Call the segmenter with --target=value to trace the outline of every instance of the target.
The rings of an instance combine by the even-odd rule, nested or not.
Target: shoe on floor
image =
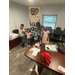
[[[26,45],[22,45],[23,49],[25,46]]]
[[[26,46],[29,47],[29,45]]]

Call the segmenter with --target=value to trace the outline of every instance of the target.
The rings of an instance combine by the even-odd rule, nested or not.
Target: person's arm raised
[[[32,19],[29,19],[30,27],[31,25],[31,21],[30,20]]]

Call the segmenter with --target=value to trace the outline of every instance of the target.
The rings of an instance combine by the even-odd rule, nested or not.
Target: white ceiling
[[[65,4],[65,0],[8,0],[10,1],[21,4],[21,5],[30,6],[37,6],[48,5],[61,4]]]

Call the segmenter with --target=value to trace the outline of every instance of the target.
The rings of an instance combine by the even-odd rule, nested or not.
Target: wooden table
[[[29,51],[30,47],[24,54],[24,55],[37,62],[41,64],[50,69],[52,69],[52,70],[57,72],[63,75],[66,75],[63,73],[59,70],[58,69],[59,64],[60,65],[65,68],[65,54],[62,54],[62,53],[58,51],[53,54],[49,54],[51,55],[51,63],[49,65],[44,61],[42,61],[41,57],[42,59],[41,54],[41,53],[46,52],[48,51],[45,50],[45,44],[43,44],[44,46],[42,48],[41,46],[41,51],[36,55],[38,56],[33,56],[31,51]]]

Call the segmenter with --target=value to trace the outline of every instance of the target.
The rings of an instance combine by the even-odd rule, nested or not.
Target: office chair
[[[52,27],[48,27],[48,29],[50,32],[50,39],[52,39]]]
[[[59,27],[57,27],[54,31],[52,39],[57,40],[59,40],[61,35],[61,28]]]
[[[19,30],[17,29],[11,31],[14,33],[19,34]]]
[[[59,42],[58,43],[58,49],[61,53],[65,54],[65,43]]]
[[[65,28],[62,32],[61,39],[61,41],[65,41]]]

